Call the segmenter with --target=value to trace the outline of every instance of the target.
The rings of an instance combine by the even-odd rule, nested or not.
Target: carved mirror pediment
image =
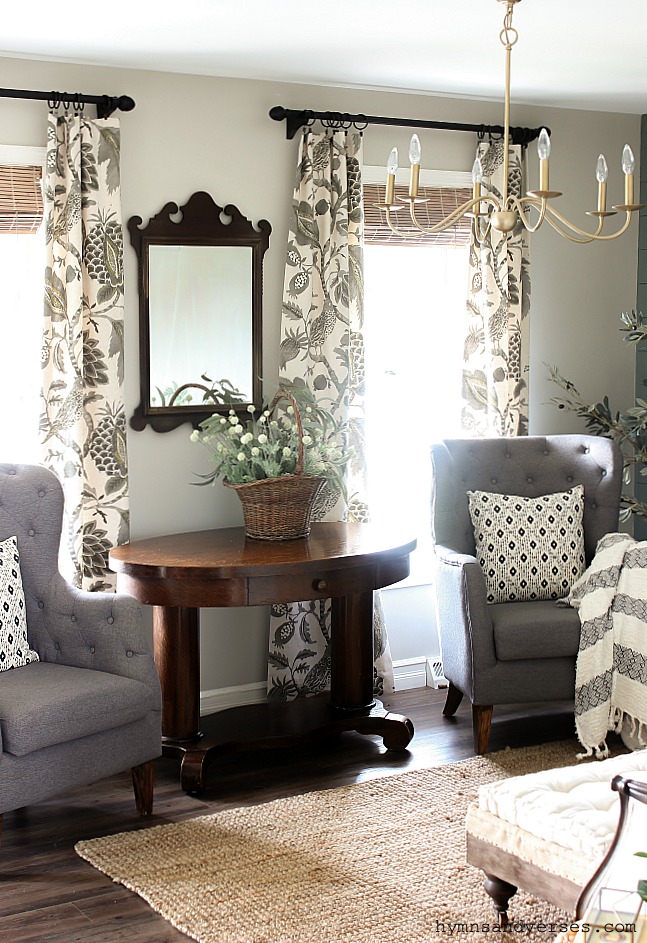
[[[138,256],[139,279],[140,403],[130,421],[131,428],[141,431],[149,424],[155,431],[166,432],[188,421],[195,425],[216,411],[226,415],[231,407],[243,415],[250,404],[262,407],[262,324],[263,256],[269,245],[271,225],[264,219],[255,226],[232,205],[221,207],[205,192],[196,192],[183,207],[170,202],[143,227],[141,217],[132,216],[127,223],[132,244]]]

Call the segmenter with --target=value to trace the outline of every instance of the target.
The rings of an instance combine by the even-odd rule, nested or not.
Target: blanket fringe
[[[602,743],[596,746],[591,746],[587,747],[585,752],[576,754],[576,759],[581,760],[593,757],[600,760],[608,758],[610,754],[608,746],[604,740]]]
[[[647,725],[638,718],[627,713],[620,711],[621,716],[614,730],[620,734],[626,745],[633,749],[641,749],[647,747]],[[627,743],[628,739],[632,743]]]

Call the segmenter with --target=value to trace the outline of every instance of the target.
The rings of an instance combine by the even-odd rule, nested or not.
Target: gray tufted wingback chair
[[[475,752],[487,753],[493,705],[574,699],[576,658],[581,627],[577,611],[549,600],[487,604],[485,578],[475,555],[475,545],[466,492],[476,490],[533,497],[567,490],[578,484],[584,485],[584,531],[586,558],[589,563],[601,536],[618,529],[623,460],[618,446],[610,439],[585,435],[447,440],[432,447],[432,524],[436,558],[436,604],[444,673],[449,685],[443,714],[453,716],[465,694],[471,702]]]
[[[29,646],[39,654],[40,661],[0,672],[0,828],[2,813],[37,802],[62,791],[131,768],[137,809],[142,814],[151,814],[153,798],[153,759],[161,753],[161,702],[160,685],[152,654],[143,630],[141,605],[128,595],[82,592],[69,585],[58,572],[58,554],[62,523],[63,492],[56,476],[39,466],[0,464],[0,540],[16,535],[24,593]]]

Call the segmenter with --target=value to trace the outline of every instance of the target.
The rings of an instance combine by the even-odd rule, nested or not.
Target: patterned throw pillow
[[[572,584],[585,571],[585,556],[583,526],[584,490],[581,484],[568,491],[531,498],[468,490],[469,511],[474,531],[477,557],[485,575],[488,603],[561,598],[567,595]]]
[[[0,541],[0,671],[22,666],[39,660],[38,654],[30,649],[27,639],[26,613],[16,536]]]

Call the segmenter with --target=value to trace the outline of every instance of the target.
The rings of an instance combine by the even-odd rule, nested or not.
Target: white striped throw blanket
[[[586,752],[581,756],[607,757],[606,737],[609,730],[622,731],[633,748],[647,744],[647,541],[637,541],[625,534],[611,533],[599,540],[594,558],[586,571],[573,585],[564,602],[579,610],[581,633],[576,669],[575,714],[577,735]]]

